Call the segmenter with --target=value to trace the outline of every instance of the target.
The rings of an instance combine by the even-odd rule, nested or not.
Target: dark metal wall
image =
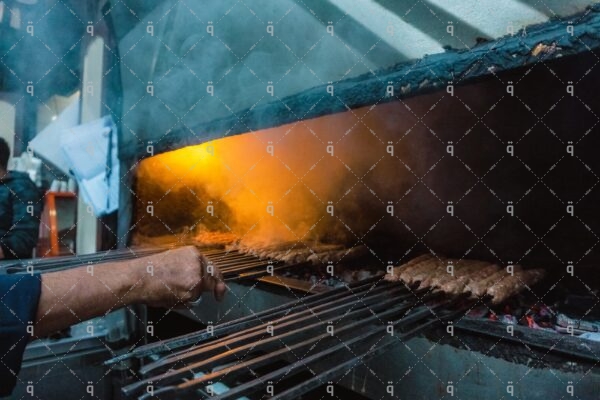
[[[154,154],[237,134],[293,123],[299,119],[308,119],[359,107],[391,101],[445,88],[451,82],[456,85],[465,84],[472,79],[527,65],[531,65],[597,48],[600,43],[600,6],[592,6],[587,12],[573,17],[573,33],[567,32],[567,25],[561,20],[552,21],[528,28],[526,33],[522,32],[493,41],[484,41],[470,50],[459,51],[450,49],[445,53],[428,56],[421,60],[402,63],[390,68],[339,82],[333,83],[334,95],[327,93],[327,83],[291,96],[273,101],[263,98],[250,108],[239,112],[231,109],[231,116],[199,124],[191,124],[180,118],[176,118],[172,112],[162,104],[144,99],[128,110],[129,128],[122,131],[121,144],[121,157],[129,161],[149,156],[147,146],[151,143]],[[209,113],[213,106],[222,106],[217,97],[206,96],[202,93],[185,93],[187,104],[187,116],[196,113]],[[391,96],[387,95],[389,85],[393,86],[395,93]],[[243,84],[238,86],[241,96],[246,95]],[[547,46],[540,51],[535,48],[540,44]]]
[[[582,372],[572,373],[546,368],[534,368],[530,365],[512,363],[489,355],[489,351],[485,353],[464,350],[441,344],[422,338],[416,338],[403,343],[399,343],[384,355],[368,361],[343,378],[342,385],[366,394],[371,399],[392,398],[388,391],[391,385],[397,398],[418,399],[512,399],[544,400],[572,397],[566,391],[570,381],[576,397],[582,400],[592,400],[597,398],[597,394],[600,389],[600,377],[597,368],[590,369],[588,373]],[[377,377],[386,377],[391,380],[385,382]],[[450,395],[449,390],[454,390],[454,396]],[[508,393],[512,389],[513,397]],[[530,352],[530,357],[536,357]]]
[[[415,172],[398,190],[390,183],[391,198],[401,198],[398,219],[412,228],[410,233],[399,221],[385,218],[377,228],[384,232],[401,232],[393,240],[406,251],[414,244],[448,255],[471,258],[481,258],[504,264],[510,261],[545,267],[556,267],[562,272],[569,261],[577,265],[594,265],[599,261],[596,246],[600,229],[600,213],[595,205],[600,201],[599,181],[600,161],[595,154],[600,143],[599,118],[600,102],[597,94],[600,89],[600,70],[596,69],[597,54],[592,52],[551,62],[539,63],[483,79],[479,82],[457,88],[453,96],[443,92],[420,96],[397,106],[390,105],[389,125],[398,127],[399,135],[403,134],[408,121],[412,132],[400,141],[411,149],[400,156]],[[447,213],[446,204],[454,207],[454,216]],[[575,207],[573,215],[566,212],[569,205]],[[572,96],[566,91],[571,84],[575,90]],[[454,154],[448,154],[447,145],[453,146]],[[512,85],[514,96],[506,91]],[[413,186],[411,193],[407,194],[403,191]],[[513,215],[507,212],[509,206],[513,207]]]

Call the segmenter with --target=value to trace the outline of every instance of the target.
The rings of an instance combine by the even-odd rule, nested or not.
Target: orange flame
[[[285,241],[355,242],[383,215],[388,200],[396,200],[405,188],[397,176],[406,168],[389,154],[389,139],[398,140],[398,120],[402,115],[400,104],[386,104],[373,109],[362,109],[223,139],[185,148],[146,159],[139,166],[136,193],[138,200],[136,220],[137,232],[143,235],[174,234],[185,228],[196,232],[217,231],[232,233],[242,241],[266,243]],[[367,220],[365,210],[376,210],[376,218]],[[151,201],[155,215],[149,215],[144,211]],[[396,153],[409,151],[398,146]]]

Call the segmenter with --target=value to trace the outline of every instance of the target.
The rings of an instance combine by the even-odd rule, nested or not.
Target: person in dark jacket
[[[17,382],[25,384],[18,376],[26,345],[29,341],[45,337],[50,333],[133,304],[144,304],[171,309],[197,299],[204,292],[212,292],[216,300],[221,300],[225,294],[226,288],[222,275],[216,268],[208,270],[209,263],[194,246],[169,250],[158,254],[125,261],[109,262],[41,274],[36,273],[0,275],[0,398],[11,394]],[[54,393],[50,397],[59,398],[62,393]],[[34,384],[44,378],[41,374]],[[149,270],[148,265],[154,266]]]
[[[32,252],[38,241],[40,218],[42,207],[42,201],[38,189],[26,173],[7,171],[7,167],[10,154],[10,149],[5,140],[0,138],[0,259],[24,259],[31,258]]]

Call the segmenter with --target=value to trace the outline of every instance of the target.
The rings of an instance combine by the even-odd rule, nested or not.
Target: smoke
[[[409,143],[391,146],[398,152],[391,155],[388,138],[401,130],[402,113],[397,113],[398,105],[383,105],[370,112],[368,124],[359,122],[368,109],[356,110],[352,116],[347,113],[334,115],[185,148],[145,160],[138,169],[139,233],[159,235],[184,227],[233,232],[245,241],[316,241],[353,244],[361,241],[373,226],[390,217],[387,207],[389,202],[396,202],[414,182],[414,171],[423,170],[422,152]],[[154,216],[144,215],[144,204],[154,203]],[[408,170],[401,158],[409,156],[408,163],[417,160]]]
[[[52,12],[48,12],[48,6],[39,2],[35,4],[26,4],[16,1],[4,0],[0,23],[1,36],[0,49],[3,55],[0,73],[3,91],[26,94],[26,86],[33,86],[35,99],[44,102],[54,94],[69,95],[79,88],[81,80],[80,59],[82,38],[85,34],[86,28],[75,15],[80,15],[85,18],[84,8],[80,2],[63,2],[60,7],[53,7]]]
[[[158,221],[144,227],[144,221],[153,221],[146,215],[138,212],[139,232],[158,235],[186,227],[235,232],[242,240],[279,241],[315,240],[350,244],[361,243],[373,227],[386,226],[388,202],[396,202],[413,183],[414,175],[396,158],[423,153],[411,144],[396,146],[395,159],[386,152],[390,139],[409,126],[397,106],[379,106],[373,110],[364,109],[284,126],[183,149],[145,161],[138,172],[138,204],[169,202],[175,196],[160,197],[160,192],[184,189],[196,193],[196,211],[163,225],[162,210],[156,207]],[[124,125],[137,133],[133,140],[162,140],[174,127],[183,125],[194,135],[202,136],[202,132],[192,132],[195,126],[253,106],[263,101],[273,101],[325,82],[359,74],[374,66],[369,63],[357,63],[353,53],[340,44],[340,38],[324,35],[326,27],[303,7],[291,1],[255,3],[251,6],[260,18],[251,16],[247,7],[227,7],[219,2],[198,5],[180,3],[167,14],[163,7],[154,11],[152,18],[174,29],[155,30],[162,44],[157,46],[155,38],[142,37],[141,25],[120,43],[122,49],[130,49],[124,63],[138,75],[125,72],[125,111],[136,105],[134,110],[125,114]],[[146,96],[141,81],[153,81],[155,97]],[[214,36],[206,33],[212,15],[222,17],[214,27]],[[165,213],[188,207],[173,200],[173,206],[164,208]],[[275,97],[267,95],[266,86],[271,81],[275,88]],[[273,20],[274,36],[268,35],[265,23]],[[207,93],[209,81],[214,85],[214,96]],[[390,187],[393,176],[403,178]],[[210,201],[215,215],[206,212]],[[149,53],[158,61],[148,64]],[[154,189],[143,191],[146,185],[154,185]]]
[[[597,135],[580,136],[596,121],[576,99],[564,99],[542,126],[519,99],[501,99],[506,89],[493,79],[457,89],[455,97],[440,93],[420,96],[409,100],[368,107],[220,140],[163,154],[143,162],[138,172],[138,188],[155,184],[159,189],[153,199],[141,197],[140,202],[162,202],[158,193],[189,187],[199,194],[194,201],[198,208],[183,204],[170,197],[163,211],[188,210],[175,225],[233,233],[239,239],[260,244],[289,241],[343,243],[350,246],[364,244],[375,252],[380,261],[405,259],[420,251],[430,251],[460,258],[479,258],[503,264],[509,261],[538,265],[563,259],[579,259],[583,253],[596,258],[594,237],[577,218],[566,218],[564,204],[569,198],[582,198],[576,214],[594,231],[598,226],[596,178],[584,165],[597,169]],[[519,97],[538,113],[548,109],[563,96],[564,89],[550,76],[538,76],[520,87]],[[556,134],[564,140],[584,140],[588,145],[577,147],[578,158],[564,156],[565,150]],[[594,84],[579,91],[580,98],[593,108],[598,102]],[[553,64],[554,71],[571,71],[573,63]],[[518,143],[514,157],[507,154],[506,146],[509,141]],[[151,219],[138,207],[139,227]],[[513,202],[516,217],[507,214],[507,204]],[[209,200],[214,204],[214,216],[205,211]],[[521,76],[522,71],[512,71],[505,79]],[[556,133],[548,133],[546,125]]]
[[[363,31],[356,29],[355,35],[350,35],[349,28],[341,29],[347,34],[344,38],[327,34],[326,18],[314,15],[305,4],[289,0],[274,2],[267,0],[257,0],[250,3],[231,1],[207,2],[186,2],[166,1],[158,7],[124,37],[119,46],[122,55],[124,140],[129,156],[140,142],[159,142],[171,133],[184,130],[198,137],[203,136],[203,132],[196,132],[199,126],[221,119],[268,102],[277,102],[286,97],[316,86],[361,74],[382,66],[357,57],[369,49],[354,51],[351,43],[364,35]],[[153,21],[152,35],[148,34],[149,21]],[[274,93],[267,93],[267,86],[274,86]],[[152,86],[152,96],[148,92],[148,85]]]

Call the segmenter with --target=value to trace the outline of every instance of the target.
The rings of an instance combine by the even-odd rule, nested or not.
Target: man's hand
[[[194,300],[201,296],[203,292],[212,292],[217,300],[221,300],[225,293],[226,288],[220,272],[214,268],[213,272],[209,274],[208,262],[195,248],[190,246],[169,251],[141,259],[142,277],[139,289],[142,302],[155,306],[168,308]]]
[[[194,247],[185,247],[146,257],[128,261],[100,264],[90,269],[83,267],[50,273],[42,275],[42,288],[36,317],[35,336],[42,336],[49,333],[132,304],[145,303],[150,305],[170,308],[198,298],[204,292],[213,292],[218,301],[224,296],[225,288],[221,274],[216,270],[210,275],[207,270],[207,261],[203,259]]]

